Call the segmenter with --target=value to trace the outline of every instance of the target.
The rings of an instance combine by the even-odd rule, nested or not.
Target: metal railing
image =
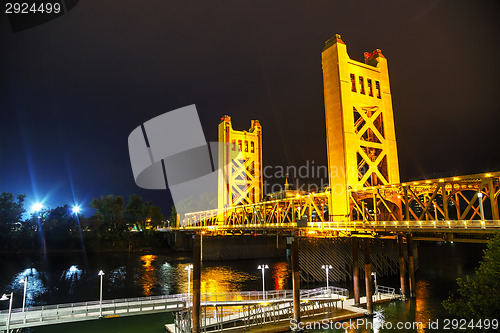
[[[129,298],[110,300],[96,301],[27,307],[24,311],[20,308],[12,309],[10,317],[10,329],[43,325],[51,323],[58,323],[79,321],[99,318],[101,314],[106,317],[130,315],[135,315],[143,313],[151,313],[163,311],[179,311],[190,307],[192,303],[192,294],[188,300],[188,294],[175,294],[158,296]],[[201,303],[202,307],[225,306],[239,306],[247,304],[254,304],[291,301],[293,296],[292,290],[272,290],[264,292],[260,291],[214,293],[201,293]],[[348,296],[348,290],[332,286],[328,288],[320,288],[301,291],[301,298],[327,297],[339,299]],[[7,323],[8,311],[4,310],[0,312],[0,330],[5,330]]]
[[[307,222],[307,229],[336,230],[382,230],[398,230],[411,229],[416,231],[426,229],[426,230],[435,229],[471,230],[493,230],[500,229],[500,220],[410,220],[408,221],[374,221],[324,222]],[[201,230],[207,229],[211,231],[236,229],[248,229],[252,230],[265,229],[277,229],[298,228],[297,223],[249,223],[251,224],[227,225],[201,226],[194,226],[184,227],[184,229]]]
[[[380,298],[381,296],[390,297],[391,299],[396,298],[395,289],[395,288],[378,285],[377,284],[374,294],[374,296]]]

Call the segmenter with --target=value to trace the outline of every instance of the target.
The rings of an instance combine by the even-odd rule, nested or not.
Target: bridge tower
[[[238,204],[249,204],[258,202],[262,200],[263,194],[262,155],[262,128],[258,120],[252,120],[250,129],[247,131],[241,131],[233,130],[230,116],[225,115],[221,120],[219,127],[219,145],[218,162],[221,167],[222,172],[219,173],[219,196],[218,200],[219,222],[221,222],[221,212],[228,208]],[[240,159],[236,156],[241,152]],[[225,185],[226,190],[222,189]]]
[[[352,60],[347,53],[347,48],[340,35],[337,35],[326,42],[322,55],[327,143],[327,152],[330,190],[329,201],[329,219],[336,221],[348,220],[350,212],[348,190],[360,190],[365,187],[394,183],[399,183],[399,171],[392,103],[388,71],[387,60],[379,49],[364,54],[365,63]]]

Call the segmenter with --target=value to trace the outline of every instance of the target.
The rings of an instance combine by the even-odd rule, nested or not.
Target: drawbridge
[[[181,230],[198,230],[209,235],[257,233],[277,233],[324,237],[357,235],[367,237],[396,237],[398,232],[415,233],[417,237],[439,240],[483,241],[500,228],[499,213],[500,172],[494,172],[406,182],[400,182],[394,121],[387,60],[379,49],[364,54],[364,63],[349,58],[346,45],[337,34],[327,42],[322,53],[329,186],[321,193],[284,190],[267,201],[262,195],[262,126],[255,119],[250,130],[240,132],[232,129],[230,116],[223,117],[219,127],[219,142],[227,142],[219,157],[221,166],[219,189],[219,206],[215,209],[185,214],[180,226]],[[230,157],[234,149],[241,152],[241,161],[231,162]]]

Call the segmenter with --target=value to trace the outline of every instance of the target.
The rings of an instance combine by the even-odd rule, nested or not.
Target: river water
[[[190,254],[170,255],[149,253],[139,254],[117,253],[101,253],[84,256],[80,253],[51,254],[46,259],[36,255],[0,255],[0,293],[14,292],[13,307],[22,307],[23,284],[18,282],[24,277],[28,277],[26,306],[91,301],[98,301],[100,281],[98,271],[102,269],[105,274],[103,280],[103,299],[111,299],[181,293],[187,292],[187,272],[185,268],[190,262]],[[473,273],[481,258],[484,244],[419,243],[419,269],[416,275],[417,300],[393,302],[374,306],[375,316],[361,327],[344,329],[328,329],[308,330],[312,332],[383,332],[392,330],[376,328],[381,324],[404,322],[420,322],[428,325],[429,321],[443,320],[450,317],[440,304],[456,286],[456,278]],[[270,268],[265,275],[266,289],[291,289],[289,264],[285,259],[268,260],[253,260],[203,263],[201,282],[202,292],[254,290],[262,290],[261,272],[256,268],[260,264],[268,264]],[[173,320],[170,314],[149,315],[108,319],[77,323],[33,328],[24,331],[36,333],[91,332],[97,333],[165,332],[164,324]],[[377,276],[378,284],[399,289],[398,277]],[[449,330],[433,330],[416,328],[405,332],[449,332]],[[0,302],[0,310],[8,309],[8,302]],[[342,283],[333,285],[348,288],[352,291],[350,284]]]

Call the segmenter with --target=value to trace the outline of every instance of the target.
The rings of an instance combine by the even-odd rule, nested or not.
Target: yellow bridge
[[[350,214],[345,221],[332,221],[328,219],[328,192],[303,194],[288,193],[283,199],[279,199],[232,207],[224,212],[224,223],[218,222],[217,209],[186,214],[182,229],[202,230],[209,234],[234,234],[262,232],[268,230],[280,230],[300,229],[303,235],[320,237],[335,235],[348,236],[352,233],[366,234],[373,236],[377,233],[390,234],[395,231],[435,233],[464,233],[477,234],[477,237],[456,238],[456,240],[473,241],[500,228],[498,201],[500,193],[500,172],[436,179],[370,187],[359,191],[349,191]]]

